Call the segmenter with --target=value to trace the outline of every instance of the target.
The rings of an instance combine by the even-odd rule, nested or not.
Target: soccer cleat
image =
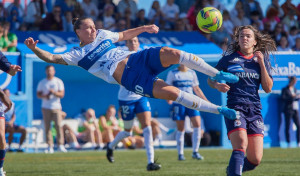
[[[147,171],[152,171],[159,170],[161,167],[161,165],[154,162],[155,163],[149,163],[147,166]]]
[[[226,72],[220,71],[216,74],[217,75],[213,77],[210,79],[215,80],[219,82],[223,80],[226,82],[231,83],[235,83],[239,81],[239,77],[236,76],[236,75]]]
[[[2,170],[0,172],[0,176],[6,176],[6,172]]]
[[[219,113],[223,115],[227,118],[231,120],[236,120],[237,118],[236,111],[233,109],[232,109],[225,107],[218,107],[218,109]]]
[[[185,161],[186,160],[183,154],[179,154],[178,156],[178,160],[181,161]]]
[[[59,145],[58,150],[60,152],[67,153],[67,152],[66,148],[62,145]]]
[[[169,135],[176,131],[174,128],[171,128],[171,130],[170,128],[166,134]]]
[[[111,163],[115,162],[114,161],[113,153],[113,149],[110,149],[107,144],[107,150],[106,154],[107,160]]]
[[[197,152],[193,152],[192,157],[194,159],[200,160],[204,160],[204,157],[202,156]]]

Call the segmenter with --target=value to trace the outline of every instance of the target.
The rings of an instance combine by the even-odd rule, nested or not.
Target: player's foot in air
[[[193,152],[192,157],[194,159],[200,160],[204,160],[204,157],[202,156],[197,152]]]
[[[114,162],[113,151],[113,149],[110,149],[108,145],[110,144],[107,144],[107,149],[106,156],[109,162],[112,163]]]
[[[161,165],[154,162],[155,163],[149,163],[147,166],[147,171],[152,171],[159,170],[161,167]]]
[[[178,156],[178,160],[181,161],[185,161],[186,160],[183,154],[179,154]]]
[[[226,82],[231,83],[235,83],[239,81],[239,77],[236,76],[236,75],[226,72],[220,71],[216,74],[217,75],[211,78],[211,79],[219,82],[223,80]]]
[[[166,134],[169,135],[176,131],[176,129],[172,128],[171,129],[170,128]]]
[[[237,119],[236,115],[236,111],[232,109],[225,107],[218,107],[218,109],[219,113],[223,115],[227,118],[231,120],[235,120]]]

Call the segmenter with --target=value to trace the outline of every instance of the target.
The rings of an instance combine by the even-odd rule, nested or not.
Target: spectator
[[[34,0],[30,2],[27,8],[27,14],[25,18],[25,22],[27,23],[29,29],[32,30],[38,30],[38,29],[42,22],[42,18],[47,15],[47,9],[45,5],[42,0]]]
[[[300,15],[300,11],[298,11],[296,7],[292,2],[292,0],[286,0],[284,4],[281,5],[281,9],[282,8],[284,12],[284,16],[289,15],[287,14],[291,11],[297,12],[296,13],[298,17]]]
[[[19,18],[23,20],[24,16],[24,10],[22,6],[21,5],[20,0],[14,0],[13,3],[10,4],[7,8],[7,14],[11,14],[11,11],[16,9],[18,15],[18,19]]]
[[[298,32],[299,30],[294,26],[292,27],[291,28],[289,34],[288,39],[290,46],[290,47],[294,47],[296,42],[296,38],[300,37],[300,33],[299,35]]]
[[[278,0],[272,0],[271,4],[267,7],[266,11],[269,11],[270,8],[273,8],[278,10],[278,16],[279,18],[283,18],[284,14],[284,12],[280,5],[279,6]]]
[[[174,31],[178,32],[187,31],[191,31],[191,27],[188,22],[187,23],[184,19],[186,18],[179,18],[177,21],[176,19]]]
[[[62,31],[63,29],[63,25],[62,18],[60,14],[61,14],[61,8],[60,6],[56,6],[53,8],[53,12],[48,13],[46,17],[46,18],[43,19],[41,25],[40,30],[57,31]]]
[[[154,24],[160,27],[162,22],[162,16],[163,18],[162,13],[160,7],[159,1],[155,0],[156,1],[153,1],[151,8],[148,14],[148,19],[150,20],[150,24]]]
[[[243,9],[237,9],[238,14],[239,15],[235,16],[232,17],[232,21],[235,27],[240,26],[250,25],[250,20],[246,17]]]
[[[271,30],[275,30],[274,29],[276,25],[276,24],[280,22],[280,18],[278,16],[279,13],[277,9],[271,8],[267,11],[266,18],[265,18],[261,21],[264,23],[269,22],[271,26],[270,27]]]
[[[115,29],[116,21],[113,15],[114,15],[114,6],[110,5],[107,5],[105,8],[103,16],[103,23],[104,29],[111,30],[109,31],[114,31]]]
[[[295,17],[296,16],[296,12],[292,10],[290,11],[289,11],[285,17],[284,17],[282,21],[288,29],[288,30],[292,29],[290,28],[294,26],[298,29],[299,29],[299,23]]]
[[[140,26],[147,25],[149,24],[149,20],[146,18],[145,17],[145,11],[146,10],[143,9],[139,10],[137,14],[137,18],[136,18],[134,23],[134,27],[138,27]]]
[[[279,42],[282,36],[286,36],[287,38],[288,34],[284,29],[284,25],[282,23],[278,23],[278,25],[277,23],[274,30],[271,34],[273,35],[271,35],[272,37],[275,41],[278,46],[279,44]]]
[[[297,37],[296,39],[296,43],[294,47],[291,49],[294,51],[300,51],[300,37]]]
[[[12,31],[16,31],[22,23],[23,22],[23,18],[22,18],[18,15],[18,11],[17,8],[13,7],[8,15],[7,21],[11,24],[11,29]]]
[[[7,42],[5,42],[4,35],[4,30],[3,25],[4,24],[0,23],[0,51],[4,52],[7,51]]]
[[[267,34],[272,34],[273,32],[271,28],[271,22],[269,21],[267,21],[263,23],[264,28],[263,29],[262,33]]]
[[[71,32],[75,31],[73,29],[72,18],[73,20],[73,15],[71,11],[66,11],[63,17],[62,16],[63,27],[63,31],[66,32]]]
[[[277,51],[292,51],[290,47],[289,48],[289,44],[288,41],[287,36],[281,36],[279,43],[279,46],[277,46]]]
[[[132,28],[132,27],[134,23],[134,22],[131,18],[131,10],[132,9],[129,8],[125,9],[124,18],[124,19],[126,22],[126,28],[128,29]]]
[[[179,15],[179,8],[175,3],[174,5],[174,0],[167,0],[167,3],[162,7],[162,11],[164,18],[165,23],[164,28],[166,30],[174,30],[176,20],[178,19]]]
[[[117,23],[117,26],[115,32],[121,32],[127,29],[126,26],[126,21],[123,19],[119,19]]]
[[[5,132],[8,133],[9,133],[8,140],[8,151],[14,151],[11,149],[11,145],[13,138],[13,134],[16,133],[21,133],[21,137],[19,143],[19,147],[17,151],[19,152],[23,152],[23,148],[22,145],[24,141],[26,138],[26,129],[22,126],[16,125],[15,122],[16,118],[15,109],[15,103],[12,102],[12,106],[10,110],[5,113]],[[3,92],[7,95],[5,96],[10,97],[10,93],[9,89],[4,89]]]
[[[1,1],[0,6],[0,22],[3,21],[5,21],[7,17],[7,12],[5,8],[4,7],[3,3]]]
[[[73,2],[77,0],[64,0],[62,1],[56,1],[55,4],[56,5],[61,7],[61,16],[64,16],[67,11],[71,11],[70,12],[74,11],[75,2]]]
[[[56,77],[55,76],[55,70],[54,66],[50,65],[49,64],[46,68],[46,78],[40,81],[37,88],[37,97],[41,99],[42,99],[42,110],[45,130],[46,138],[48,146],[48,150],[45,152],[52,153],[54,152],[53,145],[53,137],[51,131],[51,121],[55,121],[55,127],[57,134],[58,151],[64,152],[68,152],[67,151],[64,146],[64,139],[62,125],[61,123],[63,118],[62,116],[63,114],[60,99],[64,97],[65,92],[64,87],[62,80]]]
[[[6,42],[7,47],[6,51],[9,52],[15,52],[17,51],[16,47],[18,42],[18,38],[17,38],[16,34],[9,32],[10,30],[10,23],[8,22],[3,22],[3,26],[4,30],[3,37],[4,42]]]
[[[24,23],[22,23],[19,28],[18,30],[23,32],[27,32],[28,30],[28,28],[26,24]]]
[[[259,17],[259,15],[258,11],[252,11],[250,17],[250,22],[252,26],[256,26],[258,30],[262,31],[264,27],[263,28],[263,24]]]
[[[297,130],[296,134],[298,145],[299,148],[300,146],[300,131],[299,112],[299,102],[300,96],[298,93],[297,95],[297,90],[295,87],[297,80],[298,79],[294,76],[290,76],[292,77],[289,77],[289,82],[287,86],[283,88],[281,93],[281,97],[284,103],[284,108],[283,110],[285,118],[285,132],[286,140],[288,144],[289,147],[291,147],[290,140],[289,130],[290,128],[291,120],[293,120],[296,126]]]
[[[231,41],[231,37],[230,33],[229,33],[225,30],[224,26],[221,26],[221,28],[215,32],[212,33],[211,36],[214,42],[215,43],[219,46],[221,46],[222,43],[225,42],[227,43]]]
[[[260,3],[256,0],[246,0],[242,1],[244,2],[243,4],[245,15],[248,18],[250,18],[251,14],[251,12],[257,11],[259,16],[259,19],[262,20],[263,18],[263,14],[262,10],[260,6]]]
[[[103,23],[103,21],[99,19],[98,18],[95,22],[95,24],[96,30],[101,29],[103,29],[104,28]]]
[[[178,5],[180,12],[181,13],[187,13],[190,7],[193,6],[196,1],[197,0],[176,0],[173,2],[177,5]]]
[[[229,12],[226,10],[224,10],[223,13],[223,23],[222,25],[227,32],[231,35],[233,34],[234,25],[233,24],[231,20]]]
[[[191,6],[187,13],[187,18],[189,22],[189,23],[192,27],[193,30],[199,30],[199,29],[196,22],[196,17],[199,11],[205,7],[208,3],[208,1],[206,0],[197,0],[193,6]]]
[[[76,1],[72,1],[74,2],[74,6],[73,17],[76,18],[77,17],[78,18],[84,16],[84,10],[82,8],[80,3]]]
[[[98,10],[96,5],[92,2],[90,1],[92,0],[83,0],[83,3],[82,1],[81,6],[84,12],[84,16],[89,17],[90,17],[95,21],[97,18],[99,14],[99,10]]]
[[[221,2],[218,1],[220,0],[208,0],[208,6],[209,6],[213,7],[217,9],[222,13],[225,9],[226,11],[226,9]]]
[[[113,6],[114,11],[113,15],[114,14],[116,20],[117,20],[121,17],[118,16],[120,16],[116,5],[111,1],[113,0],[103,0],[99,2],[98,5],[99,13],[99,17],[102,17],[104,13],[104,8],[105,10],[106,6]]]
[[[241,1],[237,1],[234,8],[230,11],[231,16],[231,20],[233,17],[237,17],[238,15],[238,9],[243,9],[243,3]]]
[[[131,13],[130,16],[131,14],[130,18],[131,20],[135,20],[135,19],[137,12],[138,11],[136,2],[133,0],[121,0],[118,4],[118,10],[121,16],[121,17],[125,17],[126,15],[126,9],[128,9],[129,8]]]

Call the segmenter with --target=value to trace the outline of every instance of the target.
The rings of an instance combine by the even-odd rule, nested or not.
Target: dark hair
[[[45,68],[45,70],[49,69],[51,67],[55,67],[52,65],[47,65]]]
[[[224,54],[224,55],[228,55],[240,50],[239,41],[240,32],[245,29],[249,29],[253,31],[255,39],[257,43],[254,47],[253,52],[257,51],[261,51],[265,58],[265,60],[269,66],[271,66],[269,58],[269,52],[272,52],[277,50],[275,41],[273,40],[269,34],[265,34],[260,32],[259,30],[254,27],[250,25],[245,25],[247,26],[240,26],[236,28],[233,35],[233,39],[231,43],[229,44],[228,48]]]
[[[296,80],[296,76],[288,76],[289,82],[290,83],[295,80]]]
[[[77,33],[76,32],[77,29],[80,29],[80,25],[81,25],[83,20],[89,19],[93,20],[89,17],[82,17],[78,18],[74,18],[72,19],[73,29],[77,36],[78,37]]]

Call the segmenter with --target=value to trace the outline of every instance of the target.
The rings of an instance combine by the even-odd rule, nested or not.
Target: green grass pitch
[[[186,161],[177,161],[177,153],[175,149],[167,150],[155,150],[155,156],[162,165],[161,170],[149,172],[146,169],[147,162],[146,155],[144,150],[119,150],[115,151],[115,164],[108,163],[105,156],[105,151],[89,151],[62,153],[47,154],[39,153],[35,154],[19,153],[7,153],[4,164],[4,168],[8,176],[42,176],[46,175],[61,176],[71,176],[75,175],[92,176],[98,176],[102,175],[107,176],[178,176],[200,175],[207,176],[225,175],[225,169],[231,154],[231,150],[219,149],[200,149],[200,153],[206,158],[202,161],[193,160],[191,157],[192,152],[189,148],[185,150]],[[289,176],[300,175],[300,148],[282,149],[278,148],[264,149],[264,156],[261,164],[256,170],[243,174],[247,176]]]

